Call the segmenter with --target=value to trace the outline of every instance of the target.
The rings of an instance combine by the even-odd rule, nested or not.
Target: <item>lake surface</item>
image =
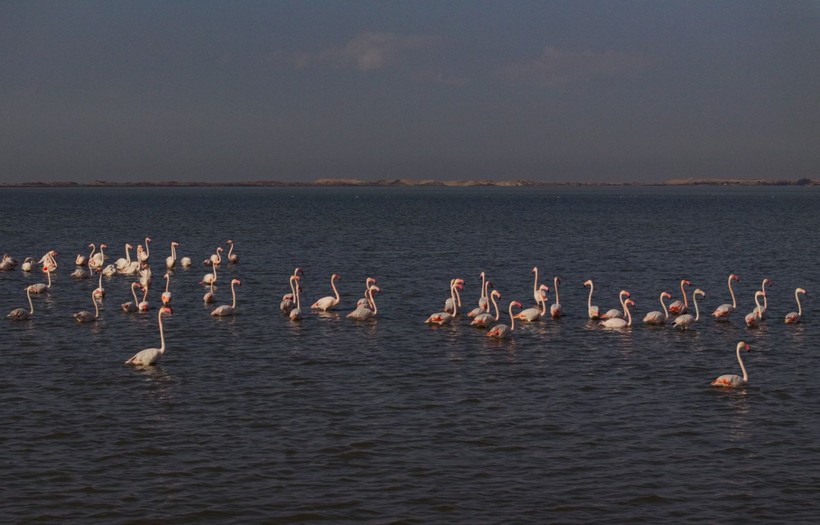
[[[258,523],[359,522],[390,523],[625,523],[759,521],[815,523],[820,509],[820,402],[816,292],[820,292],[820,191],[816,188],[622,187],[614,188],[280,188],[0,189],[0,249],[20,260],[56,249],[60,266],[50,293],[34,297],[35,314],[29,322],[4,321],[0,380],[1,514],[8,522]],[[461,317],[453,326],[429,327],[422,322],[431,313],[441,311],[452,277],[465,279],[464,307],[475,307],[483,270],[501,293],[503,310],[513,298],[532,305],[533,265],[549,285],[557,274],[565,318],[517,326],[511,340],[492,340]],[[118,306],[130,298],[131,275],[103,279],[106,295],[100,321],[80,325],[71,314],[90,309],[95,280],[72,280],[74,257],[90,243],[107,243],[111,261],[124,256],[124,243],[139,244],[150,235],[154,277],[148,314],[125,314]],[[192,256],[194,267],[172,272],[173,315],[164,319],[168,351],[156,367],[133,368],[122,362],[142,348],[158,346],[157,309],[170,241],[179,241],[178,256]],[[657,297],[665,289],[678,299],[681,278],[704,290],[701,320],[689,332],[641,324],[644,312],[661,309]],[[237,316],[215,320],[203,302],[204,258],[233,238],[241,262],[220,268],[216,305],[230,303],[229,278],[239,278]],[[303,308],[330,292],[330,274],[339,272],[342,302],[336,313],[308,314],[297,324],[281,314],[278,307],[295,267],[303,268]],[[635,301],[635,325],[629,330],[605,330],[587,320],[585,279],[596,282],[594,304],[615,308],[619,289],[628,289]],[[39,270],[0,272],[1,313],[27,305],[24,286],[46,279]],[[708,385],[717,375],[740,372],[734,351],[738,340],[748,341],[749,386],[722,391]],[[379,280],[378,315],[370,323],[347,320],[370,275]],[[754,308],[753,295],[765,277],[773,279],[767,319],[759,330],[746,329],[742,317]],[[730,323],[716,323],[708,314],[729,299],[728,274],[738,273],[738,310]],[[801,325],[785,326],[783,316],[796,308],[793,293],[798,286],[809,290]]]

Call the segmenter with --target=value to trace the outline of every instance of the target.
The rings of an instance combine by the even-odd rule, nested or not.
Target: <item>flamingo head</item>
[[[479,275],[480,278],[484,279],[486,276],[485,272],[483,270]]]
[[[626,290],[621,290],[619,293],[620,296],[624,296],[628,298],[631,297],[631,293]]]
[[[175,241],[172,241],[171,244],[172,246],[177,247],[179,246],[179,243]]]
[[[226,244],[233,244],[233,241],[230,239],[229,238],[226,242]]]
[[[768,285],[769,287],[773,286],[773,280],[769,279],[770,278],[765,278],[763,281],[763,285],[764,287]]]
[[[341,278],[341,276],[337,274],[333,273],[335,274],[332,274],[331,280],[340,280]]]
[[[172,314],[173,312],[172,308],[168,306],[162,306],[160,310],[160,314]]]
[[[380,289],[378,286],[373,285],[368,289],[372,292],[380,293],[381,290]]]
[[[556,276],[554,279],[556,285],[561,283],[560,278]]]
[[[690,286],[692,285],[691,281],[685,279],[681,281],[682,286]]]
[[[90,243],[88,246],[88,248],[96,248],[96,245],[94,243]]]
[[[293,275],[295,276],[299,276],[303,275],[303,271],[301,268],[297,267],[294,271]],[[374,281],[375,283],[375,280]]]
[[[583,283],[584,285],[585,286],[592,286],[593,284],[592,280],[587,280]]]
[[[635,306],[635,302],[631,299],[627,299],[624,304],[627,305],[631,306]]]
[[[741,350],[742,349],[748,351],[750,351],[750,347],[749,344],[744,341],[740,341],[737,346],[737,350]]]
[[[537,271],[537,267],[533,267],[531,270],[531,273],[536,273]]]
[[[539,287],[539,291],[548,292],[550,291],[550,289],[548,285],[542,284]]]
[[[167,280],[170,279],[170,273],[166,272],[163,277],[163,278]]]
[[[493,290],[491,293],[491,295],[495,297],[496,299],[500,299],[501,297],[501,293],[497,290]]]
[[[145,243],[147,244],[153,241],[152,240],[150,237],[146,237],[145,239]]]
[[[512,301],[511,304],[511,306],[515,306],[519,308],[523,308],[523,306],[521,302],[517,301]]]
[[[694,296],[696,294],[701,296],[705,298],[706,294],[703,290],[698,288],[693,293]]]
[[[241,283],[239,279],[234,279],[236,278],[232,279],[231,284],[241,285]]]
[[[805,295],[808,295],[806,290],[802,288],[797,288],[796,291],[796,293],[801,293]]]
[[[371,285],[376,283],[377,281],[375,278],[371,277],[367,277],[366,280],[366,288],[369,288]]]
[[[669,299],[671,299],[671,293],[667,291],[663,291],[665,292],[662,292],[661,297]]]
[[[739,282],[740,279],[738,275],[734,274],[731,274],[729,278],[731,280],[733,280]]]

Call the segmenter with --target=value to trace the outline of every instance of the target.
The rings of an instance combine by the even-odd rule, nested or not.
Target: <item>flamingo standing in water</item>
[[[42,283],[38,283],[30,285],[26,288],[33,294],[40,294],[46,292],[51,288],[52,284],[51,273],[50,271],[46,271],[47,279],[49,284]]]
[[[754,310],[745,316],[744,320],[747,327],[750,328],[758,328],[762,319],[761,314],[763,310],[759,298],[765,296],[764,292],[760,291],[756,291],[754,299],[756,306]]]
[[[172,295],[169,289],[170,283],[170,274],[166,272],[164,275],[164,279],[166,280],[166,287],[164,292],[162,293],[161,298],[163,305],[167,306],[171,303]]]
[[[560,305],[559,289],[560,279],[556,276],[554,279],[554,283],[555,301],[550,307],[550,314],[553,319],[557,319],[564,315],[561,304]]]
[[[501,339],[510,337],[515,328],[515,316],[513,313],[513,306],[521,308],[522,304],[517,301],[511,301],[508,308],[511,323],[508,325],[502,323],[494,326],[487,332],[487,336]]]
[[[539,288],[538,270],[537,265],[530,270],[534,275],[533,293],[533,297],[536,303],[536,304],[540,304],[541,300],[541,292]]]
[[[118,271],[123,271],[128,266],[129,266],[131,262],[130,251],[133,247],[130,243],[125,243],[125,258],[120,258],[115,261],[115,265]]]
[[[87,256],[80,254],[77,255],[75,259],[75,266],[86,266],[90,258],[93,254],[96,248],[94,244],[89,244],[88,248],[92,248],[91,253]]]
[[[98,283],[98,287],[93,291],[94,296],[98,299],[103,299],[105,295],[105,289],[103,288],[102,281],[103,274],[100,271]]]
[[[335,281],[341,277],[339,275],[334,273],[331,277],[331,287],[335,296],[327,296],[318,300],[311,305],[311,309],[318,309],[324,311],[326,311],[338,305],[340,301],[340,295],[335,285]]]
[[[180,243],[173,241],[170,244],[171,253],[166,259],[166,267],[170,270],[174,269],[176,262],[177,257],[176,254],[176,248]]]
[[[96,297],[92,291],[91,297],[95,308],[95,312],[96,313],[92,314],[88,311],[82,311],[72,314],[75,320],[81,323],[87,323],[96,321],[99,317],[99,306]]]
[[[594,285],[592,280],[588,280],[584,282],[584,286],[590,286],[588,301],[588,317],[592,320],[596,320],[600,318],[600,311],[598,306],[592,305],[592,297],[594,289]]]
[[[792,312],[788,313],[785,317],[785,324],[793,324],[800,323],[802,315],[802,306],[800,300],[799,294],[807,295],[806,290],[798,287],[795,291],[795,299],[797,303],[798,307],[798,312]]]
[[[690,314],[683,314],[679,316],[674,320],[673,325],[674,327],[686,330],[695,322],[699,320],[699,310],[697,300],[697,296],[705,297],[705,292],[700,289],[696,289],[692,294],[693,302],[696,314],[694,317]]]
[[[205,304],[210,304],[214,302],[215,301],[214,284],[212,283],[211,282],[209,291],[204,294],[203,296],[203,300]]]
[[[216,283],[217,279],[217,265],[212,265],[212,272],[204,275],[202,281],[199,283],[207,286]]]
[[[88,265],[90,269],[95,270],[99,270],[102,268],[105,259],[104,250],[107,246],[106,244],[102,243],[98,252],[90,256],[88,261]]]
[[[664,312],[656,311],[652,311],[646,314],[643,320],[644,324],[657,325],[663,325],[669,317],[667,308],[664,302],[664,299],[671,299],[671,293],[665,291],[660,294],[660,303]]]
[[[615,309],[609,309],[605,314],[601,315],[601,319],[611,319],[618,318],[623,319],[625,313],[621,310]],[[619,302],[624,310],[624,306],[625,300],[632,296],[629,291],[624,290],[619,291]]]
[[[235,285],[241,285],[240,279],[231,279],[232,305],[222,305],[213,310],[210,315],[213,316],[228,316],[235,315],[236,305],[236,300]],[[297,295],[297,306],[298,304],[298,293]]]
[[[138,311],[143,313],[149,311],[150,307],[149,303],[147,300],[149,289],[149,285],[142,285],[143,291],[143,296],[142,301],[139,302],[138,307]]]
[[[539,286],[539,295],[540,297],[539,306],[525,309],[516,314],[514,318],[527,322],[533,322],[542,318],[546,315],[546,305],[547,297],[546,293],[549,292],[549,287],[543,284]]]
[[[452,280],[450,285],[451,289],[451,297],[447,298],[445,302],[444,311],[451,313],[455,316],[458,308],[462,306],[459,290],[463,288],[464,280],[457,278]],[[454,288],[454,283],[459,285]],[[452,294],[453,290],[455,293],[454,297]]]
[[[145,243],[145,248],[143,252],[138,256],[139,262],[143,263],[147,263],[150,256],[150,252],[149,243],[153,240],[149,237],[146,237],[144,241]]]
[[[166,343],[164,338],[162,316],[168,314],[172,314],[172,309],[169,307],[160,307],[158,314],[158,320],[161,343],[160,348],[152,348],[144,349],[125,361],[125,364],[140,366],[149,366],[155,364],[164,354],[166,350]]]
[[[766,290],[767,285],[771,287],[773,285],[773,281],[768,278],[764,278],[761,285],[762,297],[763,302],[762,305],[757,305],[755,310],[758,314],[761,321],[765,319],[768,306]]]
[[[230,245],[229,251],[227,255],[228,261],[233,264],[235,264],[239,262],[239,257],[238,255],[233,253],[234,247],[234,241],[233,241],[229,239],[225,242]]]
[[[499,321],[500,314],[497,301],[495,300],[501,298],[501,293],[496,290],[493,290],[490,295],[491,300],[495,310],[495,314],[494,318],[489,312],[480,313],[473,318],[470,324],[477,327],[484,328],[489,328],[491,323]]]
[[[30,272],[32,269],[34,262],[34,258],[30,257],[26,257],[22,264],[21,265],[21,270],[24,272]]]
[[[674,301],[669,305],[668,310],[670,314],[678,315],[687,313],[688,309],[688,301],[685,286],[690,286],[692,285],[691,281],[685,279],[680,281],[680,287],[683,301],[679,300]]]
[[[432,314],[425,320],[425,324],[435,324],[440,326],[451,323],[458,313],[458,303],[456,299],[456,289],[462,286],[459,279],[453,279],[450,283],[451,300],[446,302],[445,307],[449,304],[453,306],[452,311],[445,311]]]
[[[136,289],[142,286],[137,282],[132,282],[131,287],[132,294],[134,301],[132,302],[121,303],[122,310],[127,313],[137,312],[138,308],[139,300],[136,294]]]
[[[467,313],[468,317],[473,318],[480,314],[489,312],[489,299],[487,294],[490,283],[486,279],[486,273],[481,271],[480,276],[482,280],[481,291],[480,297],[478,301],[478,307]]]
[[[365,321],[375,316],[378,312],[374,294],[380,292],[380,288],[375,285],[371,285],[366,292],[367,297],[363,303],[360,299],[356,309],[348,314],[347,318],[359,321]]]
[[[208,266],[217,266],[221,264],[222,257],[220,256],[224,250],[221,246],[216,248],[215,253],[211,255],[208,259],[204,260],[203,263]]]
[[[750,347],[745,341],[741,341],[737,344],[736,351],[737,359],[743,375],[742,377],[734,374],[725,374],[720,376],[711,382],[711,386],[734,388],[742,386],[748,383],[748,375],[741,356],[741,350],[750,351]]]
[[[621,318],[608,318],[600,322],[600,325],[605,328],[614,328],[618,329],[630,327],[632,324],[632,319],[630,311],[628,307],[631,305],[635,305],[634,301],[630,299],[626,299],[623,304],[624,312],[628,320]]]
[[[301,287],[298,280],[296,280],[294,288],[294,300],[295,304],[288,314],[289,318],[293,321],[298,321],[302,320],[301,301]]]
[[[734,280],[739,282],[739,276],[732,274],[728,278],[728,286],[732,302],[731,304],[725,303],[716,308],[712,315],[717,320],[728,320],[730,315],[734,312],[737,307],[736,300],[732,285]]]
[[[11,311],[7,316],[9,318],[14,321],[21,321],[30,319],[33,315],[34,311],[33,303],[31,297],[31,291],[29,287],[24,288],[30,306],[30,310],[26,310],[23,308],[17,308]]]

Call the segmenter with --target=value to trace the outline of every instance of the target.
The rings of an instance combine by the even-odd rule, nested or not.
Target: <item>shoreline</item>
[[[667,186],[819,186],[820,181],[805,178],[794,180],[779,179],[775,180],[745,179],[693,179],[672,179],[660,182],[547,182],[524,180],[432,180],[398,179],[365,180],[357,179],[320,179],[310,182],[299,182],[268,180],[228,182],[153,181],[129,182],[119,182],[99,180],[92,182],[42,182],[0,183],[0,188],[41,188],[132,187],[392,187],[544,187],[592,187]]]

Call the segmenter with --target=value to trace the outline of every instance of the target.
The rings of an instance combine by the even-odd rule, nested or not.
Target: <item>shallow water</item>
[[[2,513],[9,521],[102,522],[522,522],[715,522],[734,519],[810,522],[816,519],[820,486],[820,392],[816,380],[818,336],[813,317],[820,225],[820,193],[814,188],[434,188],[2,189],[0,249],[20,259],[58,249],[60,267],[50,294],[34,297],[35,315],[27,323],[6,321],[0,386]],[[493,341],[462,319],[452,326],[428,328],[422,320],[442,308],[450,278],[465,278],[464,307],[476,306],[481,271],[486,271],[507,304],[514,298],[532,304],[532,266],[538,266],[545,282],[558,274],[565,317],[517,327],[511,340]],[[112,260],[124,256],[124,243],[138,244],[151,235],[152,309],[148,314],[121,313],[133,277],[104,278],[105,305],[100,322],[79,326],[70,314],[89,309],[96,280],[72,281],[73,259],[90,243],[107,242]],[[174,314],[165,321],[168,351],[158,366],[140,369],[122,365],[136,351],[159,343],[156,308],[162,288],[162,265],[173,239],[196,264],[171,274]],[[683,277],[707,293],[701,304],[704,317],[688,333],[640,324],[644,312],[659,309],[658,294],[666,289],[677,299]],[[241,278],[236,318],[214,319],[202,302],[203,260],[228,238],[234,239],[241,262],[221,269],[216,304],[230,303],[229,277]],[[310,314],[293,324],[277,310],[291,271],[302,267],[305,304],[330,293],[330,273],[341,273],[339,313]],[[587,278],[596,281],[594,302],[605,309],[616,307],[618,289],[629,289],[636,304],[636,325],[628,330],[604,330],[586,320]],[[4,313],[26,304],[24,285],[44,281],[42,272],[0,272],[0,307]],[[379,280],[379,314],[372,322],[356,323],[346,319],[370,274]],[[753,347],[745,356],[751,384],[729,392],[708,385],[719,374],[739,372],[733,349],[741,338]],[[750,331],[741,322],[763,277],[774,279],[764,327]],[[738,311],[731,323],[715,323],[707,314],[729,299],[726,277],[737,272]],[[793,294],[797,285],[809,289],[803,324],[785,327],[782,316],[795,309]]]

